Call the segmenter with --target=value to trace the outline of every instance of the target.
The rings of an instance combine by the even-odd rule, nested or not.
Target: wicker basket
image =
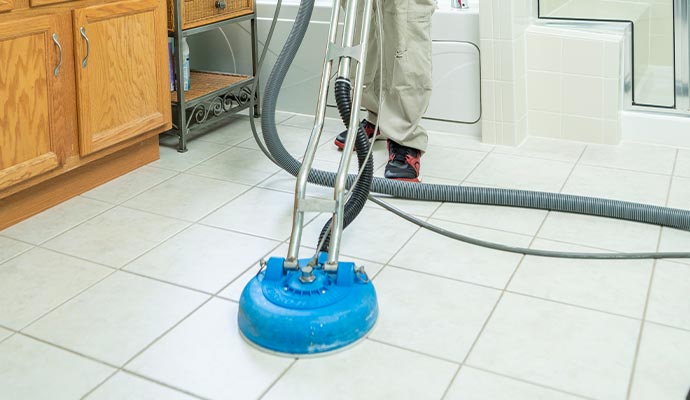
[[[182,10],[182,25],[183,29],[192,28],[219,21],[253,13],[254,9],[254,0],[181,0]],[[174,0],[167,0],[168,20],[168,30],[174,31]]]

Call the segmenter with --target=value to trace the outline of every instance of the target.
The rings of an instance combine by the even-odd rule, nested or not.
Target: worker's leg
[[[374,122],[378,119],[379,126],[384,135],[398,144],[425,152],[427,145],[427,133],[419,124],[428,106],[432,90],[431,71],[431,39],[430,35],[431,17],[435,8],[434,0],[383,0],[383,29],[384,33],[383,54],[383,104],[378,105],[378,86],[375,81],[367,89],[363,98],[363,105],[370,112],[369,116]],[[367,67],[374,63],[379,64],[377,59],[367,58]]]

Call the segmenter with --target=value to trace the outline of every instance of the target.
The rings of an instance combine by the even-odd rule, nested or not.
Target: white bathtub
[[[424,124],[427,129],[480,136],[479,120],[481,115],[480,96],[479,25],[478,2],[470,3],[470,9],[450,9],[450,0],[441,0],[446,4],[441,4],[432,21],[434,91]],[[284,84],[278,104],[280,110],[305,114],[314,114],[332,3],[328,1],[317,0],[312,19],[305,38]],[[223,36],[217,31],[191,38],[192,67],[198,66],[223,71],[233,71],[233,59]],[[281,14],[261,78],[264,83],[293,23],[299,1],[285,0],[281,9]],[[248,24],[231,24],[224,28],[232,47],[239,72],[249,73],[251,69]],[[257,0],[259,19],[259,40],[261,49],[275,9],[275,1]]]

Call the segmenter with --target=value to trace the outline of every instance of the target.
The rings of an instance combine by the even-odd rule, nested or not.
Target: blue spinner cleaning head
[[[309,282],[305,282],[300,270],[287,270],[283,268],[284,258],[271,258],[264,269],[246,285],[241,296],[238,318],[240,332],[248,341],[265,350],[288,355],[313,355],[338,350],[359,341],[373,328],[378,316],[378,305],[374,287],[364,273],[356,270],[354,262],[340,262],[337,272],[327,272],[322,268],[328,254],[322,252]],[[307,265],[309,258],[299,261],[300,266]]]

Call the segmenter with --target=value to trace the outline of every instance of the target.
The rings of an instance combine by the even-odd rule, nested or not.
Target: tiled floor
[[[237,301],[244,284],[255,274],[259,258],[285,254],[291,219],[293,179],[264,158],[249,135],[247,119],[240,118],[228,126],[194,140],[186,154],[178,154],[164,137],[160,160],[0,232],[0,399],[13,399],[435,399],[684,399],[690,387],[690,264],[687,260],[596,262],[527,257],[470,246],[421,230],[371,204],[346,232],[342,249],[344,256],[366,266],[377,287],[381,310],[380,321],[368,339],[351,350],[327,357],[298,360],[267,355],[248,346],[238,335],[236,323]],[[492,147],[470,138],[433,132],[423,166],[425,182],[522,188],[592,195],[690,208],[690,151],[634,144],[611,147],[532,139],[519,148]],[[451,230],[507,244],[574,251],[623,251],[690,250],[690,233],[626,222],[532,210],[394,200],[395,205]],[[300,156],[311,118],[281,114],[281,131],[288,150]],[[334,170],[339,155],[330,142],[339,129],[338,121],[328,121],[316,165]],[[305,230],[303,254],[311,253],[325,216],[311,215]],[[385,160],[384,143],[376,144],[377,175]],[[329,190],[314,187],[311,194],[329,196]]]

